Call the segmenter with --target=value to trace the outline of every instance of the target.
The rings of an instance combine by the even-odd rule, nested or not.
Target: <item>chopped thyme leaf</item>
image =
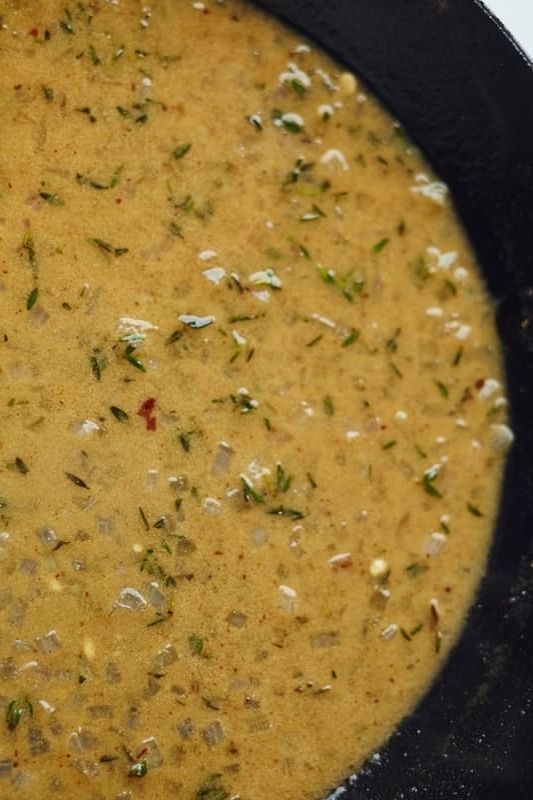
[[[65,472],[66,477],[77,486],[80,488],[83,488],[89,490],[89,487],[84,480],[73,474],[69,472]]]
[[[26,303],[26,308],[29,312],[33,308],[37,301],[38,300],[39,290],[36,286],[30,293],[27,298]]]
[[[234,323],[246,321],[252,321],[260,318],[262,315],[256,314],[249,315],[231,316],[228,321],[233,324]]]
[[[188,453],[189,452],[191,447],[189,434],[188,434],[184,432],[180,433],[178,438],[179,438],[180,443],[184,451]]]
[[[480,518],[478,517],[483,517],[484,515],[480,510],[480,509],[472,504],[472,503],[468,502],[466,506],[468,511],[474,516]]]
[[[374,244],[372,248],[372,252],[376,254],[380,253],[388,244],[390,240],[389,238],[383,238],[375,244]]]
[[[399,236],[403,236],[405,234],[406,228],[406,224],[404,220],[402,218],[398,224],[396,228],[396,231]]]
[[[124,357],[131,365],[137,369],[142,372],[146,372],[146,368],[143,364],[134,354],[135,347],[131,344],[126,347],[126,349],[124,353]]]
[[[261,131],[263,130],[261,115],[257,114],[252,114],[245,117],[246,119],[256,130]]]
[[[419,445],[415,444],[415,449],[420,457],[423,459],[426,459],[427,457],[427,453],[421,449]]]
[[[124,168],[123,165],[119,165],[114,171],[111,177],[109,184],[109,188],[115,188],[119,184],[122,172]]]
[[[312,475],[309,472],[305,474],[307,478],[311,487],[311,488],[315,489],[317,488],[317,484],[314,479]]]
[[[435,383],[442,397],[446,398],[449,396],[449,392],[447,387],[441,382],[437,380],[436,379]]]
[[[314,163],[310,162],[306,163],[302,157],[297,159],[293,168],[286,176],[284,180],[282,185],[285,186],[298,182],[300,176],[314,167]]]
[[[323,407],[325,414],[329,416],[333,416],[335,411],[334,406],[332,399],[330,395],[326,395],[323,399]]]
[[[310,212],[305,213],[300,219],[303,223],[304,222],[314,221],[320,218],[324,218],[327,216],[323,210],[317,205],[313,204]]]
[[[221,783],[222,774],[217,773],[210,776],[202,786],[197,791],[195,796],[196,800],[229,800],[230,795]]]
[[[421,483],[421,484],[425,492],[429,495],[438,498],[442,498],[442,493],[432,484],[438,475],[438,472],[425,471]]]
[[[54,92],[52,88],[44,85],[42,85],[41,88],[46,102],[52,102],[54,99]]]
[[[126,109],[120,106],[116,106],[116,109],[119,114],[123,117],[128,117],[130,116],[130,112]]]
[[[421,631],[423,627],[423,623],[420,623],[408,632],[411,637],[413,637],[416,635]]]
[[[388,352],[393,353],[398,350],[398,338],[401,333],[401,328],[397,328],[393,336],[386,341],[385,345]]]
[[[305,513],[300,511],[282,506],[279,506],[274,508],[268,509],[266,513],[273,515],[287,517],[293,520],[300,520],[305,517]]]
[[[16,470],[20,473],[20,474],[25,475],[29,472],[29,469],[25,462],[24,462],[22,458],[18,457],[16,457],[14,462]]]
[[[407,641],[411,641],[413,639],[412,638],[406,630],[402,627],[399,628],[401,636]]]
[[[428,570],[428,566],[420,563],[414,562],[406,567],[406,571],[410,577],[414,578]]]
[[[58,195],[45,192],[39,192],[39,196],[46,202],[54,206],[60,206],[64,204],[64,202]]]
[[[73,35],[74,33],[74,29],[72,25],[71,16],[69,12],[65,11],[66,19],[60,20],[59,24],[62,31],[66,34]]]
[[[189,646],[192,656],[202,656],[204,649],[204,639],[195,633],[191,633],[188,638]]]
[[[169,225],[169,230],[172,235],[178,238],[184,239],[184,237],[181,229],[173,220]]]
[[[33,705],[26,699],[22,700],[18,699],[14,699],[9,702],[6,711],[6,723],[9,730],[14,731],[17,727],[23,715],[28,714],[29,716],[33,716]]]
[[[306,348],[310,348],[314,346],[320,341],[321,341],[323,337],[322,333],[314,338],[305,345]]]
[[[149,522],[143,509],[140,505],[139,508],[139,513],[144,526],[147,532],[150,528]]]
[[[181,339],[183,335],[183,331],[181,330],[175,330],[168,336],[165,342],[165,345],[170,345],[175,343]]]
[[[272,426],[270,421],[269,419],[265,417],[263,420],[265,426],[268,431],[270,431],[272,430]]]
[[[91,370],[93,374],[97,381],[101,380],[102,373],[107,366],[107,359],[101,352],[98,348],[93,348],[93,355],[89,359]]]
[[[401,371],[392,359],[389,362],[391,368],[398,378],[403,378],[403,374]]]
[[[462,358],[464,350],[463,346],[460,346],[457,351],[454,357],[452,362],[452,366],[457,366],[460,362]]]
[[[300,243],[298,246],[299,253],[305,258],[308,260],[311,260],[311,256],[309,251],[304,245]]]
[[[88,49],[89,49],[89,56],[92,63],[94,66],[101,64],[101,61],[97,54],[95,49],[93,45],[91,44]]]
[[[120,408],[116,406],[110,406],[110,410],[114,417],[116,418],[118,422],[124,423],[129,420],[129,415],[124,411]]]
[[[440,523],[440,525],[443,531],[446,535],[449,535],[450,533],[450,528],[448,524],[441,518]]]
[[[243,493],[244,501],[248,503],[252,502],[256,504],[263,504],[266,502],[264,496],[254,488],[249,480],[243,476],[241,476],[241,479],[243,487]]]
[[[173,616],[173,612],[169,610],[168,612],[164,613],[160,612],[156,612],[155,619],[148,623],[147,622],[147,627],[152,627],[160,624],[169,620]]]
[[[144,777],[148,771],[148,767],[147,762],[144,758],[143,760],[133,763],[130,767],[128,773],[130,777]]]
[[[382,449],[385,450],[389,450],[395,447],[397,443],[397,441],[395,440],[391,440],[382,445]]]
[[[116,248],[106,241],[99,238],[91,238],[89,241],[103,251],[113,255],[118,256],[122,255],[128,252],[128,248]]]
[[[282,464],[278,462],[276,466],[276,484],[278,491],[284,493],[288,491],[292,482],[292,476],[287,476],[283,467]]]
[[[190,143],[179,145],[179,146],[173,149],[172,153],[174,160],[179,160],[183,158],[189,151],[193,145]]]
[[[352,332],[343,340],[341,345],[343,348],[348,347],[355,343],[358,339],[360,335],[360,330],[352,330]]]

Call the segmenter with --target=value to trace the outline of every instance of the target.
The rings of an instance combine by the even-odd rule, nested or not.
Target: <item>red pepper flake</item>
[[[146,426],[147,430],[152,431],[156,431],[156,418],[153,414],[156,402],[156,398],[148,398],[141,406],[137,413],[137,415],[145,418],[146,422]]]
[[[482,389],[485,383],[485,379],[479,379],[475,381],[475,388],[479,391]]]
[[[34,27],[35,28],[30,29],[28,33],[31,36],[35,38],[38,37],[39,31],[38,33],[38,29]]]

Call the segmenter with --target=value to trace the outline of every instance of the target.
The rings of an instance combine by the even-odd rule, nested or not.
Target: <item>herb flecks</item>
[[[256,490],[253,486],[250,481],[246,476],[242,475],[241,478],[243,489],[243,498],[246,503],[263,504],[266,502],[265,496]]]
[[[12,699],[8,704],[6,711],[6,723],[9,731],[13,731],[16,729],[24,715],[33,716],[33,707],[30,701],[26,698],[22,699]]]
[[[110,406],[110,410],[113,415],[117,421],[121,423],[125,423],[129,420],[129,416],[124,410],[117,406]]]
[[[173,149],[172,155],[175,160],[181,160],[190,150],[193,144],[189,143],[185,143],[180,145]]]
[[[129,252],[129,248],[121,247],[116,247],[112,245],[108,242],[102,239],[98,238],[92,238],[88,240],[95,246],[103,252],[107,253],[116,257],[119,257]]]
[[[189,648],[192,655],[200,657],[204,654],[204,639],[196,633],[191,633],[188,638]]]
[[[436,498],[442,498],[442,493],[435,487],[434,482],[437,478],[441,469],[440,465],[435,465],[424,472],[420,483],[425,492],[429,495]]]
[[[267,513],[270,515],[285,517],[294,520],[301,520],[306,516],[305,513],[295,509],[289,508],[282,505],[268,509]]]
[[[38,299],[39,294],[39,290],[36,286],[29,294],[26,301],[26,309],[29,311],[34,307]]]
[[[90,488],[85,481],[81,478],[74,474],[69,472],[65,472],[66,477],[75,485],[80,488],[88,490]]]

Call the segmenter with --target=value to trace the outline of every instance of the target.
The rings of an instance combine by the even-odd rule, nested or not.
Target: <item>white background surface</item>
[[[533,58],[533,0],[483,0],[490,10],[499,18],[518,41],[531,58]]]

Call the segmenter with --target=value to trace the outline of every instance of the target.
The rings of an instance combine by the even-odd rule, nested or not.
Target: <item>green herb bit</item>
[[[178,238],[184,239],[183,232],[182,234],[182,230],[173,220],[169,225],[169,230],[172,235]]]
[[[388,244],[391,240],[387,237],[383,238],[373,245],[372,250],[373,253],[376,254],[380,253]]]
[[[139,513],[144,526],[147,532],[150,528],[149,522],[143,509],[140,505],[139,508]]]
[[[269,418],[264,417],[263,420],[265,427],[268,430],[266,431],[270,431],[272,430],[272,426],[271,422]]]
[[[418,454],[422,459],[426,459],[427,457],[427,453],[417,444],[415,444],[415,449]]]
[[[107,366],[107,360],[99,348],[93,348],[93,355],[90,356],[89,360],[92,372],[97,381],[101,380],[102,373]]]
[[[464,350],[463,346],[460,346],[457,351],[452,361],[452,366],[458,366],[462,358]]]
[[[396,228],[396,231],[399,236],[403,236],[405,234],[406,230],[406,225],[405,220],[401,219]]]
[[[91,238],[89,241],[96,246],[101,250],[117,257],[121,256],[129,252],[129,248],[124,248],[122,247],[116,248],[106,241],[99,238]]]
[[[389,362],[391,368],[397,377],[401,379],[403,378],[403,374],[399,368],[393,360],[391,359]]]
[[[243,487],[243,495],[244,501],[248,503],[263,504],[265,503],[265,497],[252,486],[248,479],[241,475],[241,479]]]
[[[91,187],[98,190],[104,190],[109,188],[109,186],[91,178],[83,175],[79,173],[76,173],[76,180],[79,185],[87,185]]]
[[[59,23],[61,30],[66,34],[73,35],[75,31],[72,25],[72,18],[70,12],[67,10],[65,10],[65,19],[60,20]]]
[[[360,335],[360,331],[354,329],[342,342],[341,346],[344,348],[348,347],[355,343],[359,339]]]
[[[172,154],[175,160],[179,160],[183,158],[189,151],[193,145],[190,143],[184,143],[173,149]]]
[[[175,343],[181,339],[183,335],[183,331],[181,330],[175,330],[168,336],[165,342],[165,345],[169,346]]]
[[[437,477],[439,473],[435,469],[431,469],[424,472],[421,484],[425,492],[429,495],[438,498],[442,498],[441,492],[434,486],[434,482]]]
[[[26,698],[24,699],[14,699],[9,702],[6,711],[6,720],[7,726],[10,731],[14,731],[17,727],[23,715],[33,716],[33,707],[29,700]]]
[[[385,345],[388,352],[393,353],[397,351],[398,347],[398,338],[401,333],[401,328],[397,328],[393,336],[387,340]]]
[[[409,636],[413,637],[419,633],[422,629],[423,627],[423,623],[419,623],[419,624],[409,631]]]
[[[101,59],[99,58],[93,45],[91,44],[88,49],[89,51],[89,56],[92,63],[92,64],[96,66],[101,64]]]
[[[307,472],[306,475],[307,478],[312,489],[316,489],[317,488],[317,484],[311,473]]]
[[[448,279],[444,281],[445,288],[451,296],[456,296],[457,294],[457,289],[456,285],[450,280]]]
[[[332,399],[330,395],[326,395],[323,399],[323,407],[325,414],[329,416],[333,416],[335,411],[334,406]]]
[[[406,571],[408,575],[412,578],[418,577],[419,575],[423,573],[430,568],[425,564],[414,562],[406,567]]]
[[[145,124],[148,120],[148,116],[145,112],[140,115],[133,121],[137,124]]]
[[[46,102],[52,102],[54,99],[54,92],[52,88],[45,85],[42,85],[41,87],[44,98]]]
[[[391,440],[381,446],[384,451],[389,450],[393,448],[397,445],[397,441],[395,440]]]
[[[96,118],[92,112],[90,107],[86,106],[78,108],[75,109],[75,110],[87,116],[89,120],[91,123],[95,123],[97,121]]]
[[[121,106],[116,106],[117,111],[121,116],[125,118],[130,117],[130,111]]]
[[[227,800],[230,796],[221,783],[222,774],[217,773],[210,776],[202,786],[196,791],[196,800]]]
[[[169,620],[173,616],[173,612],[170,610],[165,613],[160,612],[156,612],[155,619],[148,623],[147,622],[147,627],[152,627],[160,624]]]
[[[37,272],[37,258],[35,246],[34,242],[33,237],[30,230],[26,230],[24,234],[20,248],[20,250],[24,251],[27,255],[30,267],[35,276]]]
[[[38,299],[39,294],[39,290],[36,286],[30,293],[27,298],[26,303],[26,309],[29,311],[34,307]]]
[[[285,186],[298,182],[300,176],[314,167],[314,162],[307,162],[307,164],[301,156],[296,161],[294,166],[292,170],[287,174],[284,180],[282,185]]]
[[[277,127],[282,128],[291,133],[295,134],[301,132],[303,126],[300,123],[296,117],[291,114],[284,113],[278,110],[273,110],[273,117],[274,123]]]
[[[135,346],[131,344],[128,344],[124,352],[124,357],[131,365],[137,369],[142,372],[146,372],[146,369],[144,365],[137,356],[134,356]]]
[[[191,633],[188,638],[188,640],[190,651],[193,656],[202,656],[204,651],[204,639],[195,633]]]
[[[267,510],[267,514],[273,515],[287,517],[293,520],[300,520],[305,517],[305,513],[297,510],[286,507],[282,505]]]
[[[479,508],[474,505],[470,502],[468,502],[466,507],[469,512],[474,516],[479,518],[484,516],[484,515]]]
[[[319,343],[322,339],[324,335],[320,334],[308,342],[305,346],[306,348],[310,348],[314,346]]]
[[[29,470],[28,466],[26,464],[22,458],[16,456],[14,464],[16,471],[18,471],[21,475],[25,475],[28,474]]]
[[[411,635],[402,627],[399,628],[401,636],[407,641],[411,641],[412,639]]]
[[[299,254],[301,255],[308,260],[312,260],[311,255],[309,251],[304,245],[300,243],[298,246]]]
[[[247,321],[252,321],[260,318],[265,315],[257,314],[250,315],[231,316],[228,321],[231,323],[235,323]]]
[[[130,766],[128,776],[140,778],[145,776],[148,772],[148,768],[147,761],[144,759],[134,763]]]
[[[442,397],[447,398],[449,395],[449,391],[445,384],[437,380],[434,381]]]
[[[188,453],[191,449],[190,436],[188,433],[184,432],[180,433],[178,438],[179,438],[180,443],[184,451]]]
[[[46,192],[39,192],[39,195],[44,201],[53,206],[59,206],[64,205],[64,201],[57,195]]]
[[[114,171],[111,177],[109,184],[109,188],[115,188],[119,184],[120,180],[124,167],[123,165],[119,165]]]
[[[450,533],[450,528],[448,524],[441,519],[440,521],[440,525],[443,531],[446,535],[449,535]]]
[[[278,462],[276,466],[276,484],[278,491],[284,493],[288,491],[292,482],[292,476],[288,476],[285,471],[281,463]]]
[[[431,277],[431,273],[425,260],[424,257],[420,257],[413,266],[414,275],[416,280],[420,285],[424,285],[429,278]]]
[[[89,487],[84,480],[74,474],[69,472],[65,472],[66,477],[73,483],[78,487],[84,489],[89,490]]]
[[[110,410],[113,415],[118,422],[122,423],[126,423],[129,419],[129,415],[123,410],[117,406],[110,406]]]
[[[230,398],[236,408],[239,408],[241,413],[249,413],[257,409],[258,405],[258,402],[250,397],[250,395],[242,393],[236,395],[232,394],[231,393]]]

